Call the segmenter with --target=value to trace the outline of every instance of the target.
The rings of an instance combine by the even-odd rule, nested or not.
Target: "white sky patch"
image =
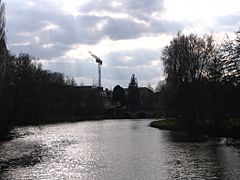
[[[37,44],[40,42],[40,38],[36,36],[34,36],[34,39]]]
[[[161,64],[160,58],[159,60],[155,60],[151,61],[151,66],[154,66],[159,67]]]
[[[130,19],[134,22],[138,24],[141,24],[146,26],[150,26],[150,23],[147,22],[143,20],[130,16],[128,18]]]
[[[87,14],[90,15],[91,15],[99,17],[109,17],[115,19],[127,19],[139,24],[143,24],[144,25],[149,26],[149,23],[136,17],[133,17],[126,13],[114,12],[110,12],[103,10],[99,10],[101,11],[92,11]]]
[[[42,47],[45,48],[52,48],[54,45],[51,43],[47,44],[43,44]]]
[[[69,63],[78,63],[79,61],[80,60],[73,59],[69,59],[64,56],[60,57],[54,58],[50,60],[42,59],[40,61],[45,64],[50,63],[48,64],[61,63],[66,63],[64,62]]]
[[[179,22],[186,24],[182,31],[187,34],[191,33],[200,34],[207,34],[205,33],[214,34],[224,29],[226,33],[233,34],[233,31],[238,28],[238,24],[232,24],[231,27],[227,27],[227,28],[222,25],[217,24],[217,18],[225,17],[233,15],[240,15],[240,1],[238,0],[193,0],[166,0],[165,3],[165,11],[161,14],[156,12],[151,15],[156,19],[162,19]]]
[[[116,7],[114,8],[122,6],[123,4],[120,2],[115,1],[111,3],[112,7]]]
[[[90,0],[66,0],[68,1],[64,0],[57,0],[59,1],[54,1],[54,3],[56,3],[66,14],[70,14],[76,17],[77,16],[81,14],[78,10],[78,8],[88,2]]]
[[[153,12],[151,15],[154,19],[159,20],[163,19],[162,14],[163,13],[157,12]],[[165,18],[166,18],[166,17],[165,16]]]
[[[116,13],[110,12],[104,10],[101,10],[97,11],[92,11],[87,14],[90,15],[98,17],[110,17],[116,19],[125,19],[129,17],[129,15],[125,13],[121,13],[117,12]]]
[[[26,46],[31,45],[31,42],[24,42],[22,43],[17,43],[9,44],[12,46]]]
[[[96,26],[96,30],[99,31],[101,31],[108,23],[108,21],[107,20],[103,20],[99,22],[98,22]]]
[[[27,1],[27,6],[32,7],[36,4],[35,3],[31,1],[29,1],[28,3]]]
[[[134,59],[132,58],[134,57],[129,56],[126,56],[121,60],[125,62],[129,62]]]
[[[54,24],[50,22],[47,22],[47,25],[41,29],[44,31],[54,30],[58,30],[61,28],[56,24]]]
[[[161,16],[165,19],[184,22],[183,21],[189,22],[200,21],[209,21],[209,19],[213,19],[220,16],[224,16],[236,14],[239,14],[240,10],[240,1],[238,0],[227,0],[229,1],[223,0],[180,0],[182,1],[176,0],[169,0],[165,1],[165,12]]]
[[[65,56],[71,59],[85,59],[89,57],[89,55],[88,51],[91,51],[100,57],[104,58],[105,56],[111,52],[124,51],[129,51],[139,49],[150,49],[157,50],[162,48],[167,45],[172,38],[172,36],[163,34],[162,35],[160,34],[161,35],[152,36],[146,37],[148,36],[137,38],[138,39],[120,40],[115,40],[105,39],[96,45],[83,45],[81,44],[72,46],[72,49],[66,52]]]

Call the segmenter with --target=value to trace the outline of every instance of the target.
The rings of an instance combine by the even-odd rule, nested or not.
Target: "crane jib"
[[[96,62],[101,64],[102,66],[102,61],[100,59],[96,59]]]
[[[89,50],[90,55],[95,58],[96,62],[97,64],[98,62],[98,87],[101,87],[101,66],[103,61],[101,59],[95,55],[90,51]]]

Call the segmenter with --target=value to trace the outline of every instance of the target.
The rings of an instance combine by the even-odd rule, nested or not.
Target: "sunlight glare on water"
[[[24,127],[15,129],[20,135],[20,137],[4,143],[0,144],[0,176],[4,179],[120,179],[185,179],[187,178],[192,179],[238,179],[240,176],[240,151],[238,147],[222,145],[216,141],[193,142],[189,142],[179,135],[166,131],[162,131],[147,126],[152,120],[106,120],[104,121],[97,121],[48,125],[36,127]]]

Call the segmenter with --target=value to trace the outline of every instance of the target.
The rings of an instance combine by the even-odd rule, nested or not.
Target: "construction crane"
[[[92,51],[89,51],[90,55],[94,58],[95,58],[96,62],[98,65],[98,87],[101,87],[101,70],[102,60],[91,52]]]

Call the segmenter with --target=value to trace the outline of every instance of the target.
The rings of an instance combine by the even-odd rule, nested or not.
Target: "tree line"
[[[140,94],[138,86],[137,78],[136,78],[135,74],[132,74],[130,81],[130,82],[127,89],[125,91],[124,88],[119,85],[116,85],[113,89],[112,103],[117,107],[121,108],[125,106],[126,107],[131,110],[135,110],[140,108]]]
[[[155,97],[149,99],[154,102],[156,111],[158,116],[173,117],[178,119],[190,129],[195,130],[198,124],[207,123],[214,133],[220,132],[226,126],[231,126],[239,132],[240,121],[240,32],[237,30],[235,40],[228,39],[219,44],[214,39],[212,35],[207,35],[200,37],[194,34],[185,35],[179,32],[173,39],[170,44],[163,49],[161,58],[163,62],[166,79],[159,84],[158,91]],[[100,90],[96,89],[87,89],[77,86],[74,80],[61,73],[44,70],[38,60],[27,54],[22,53],[18,55],[14,55],[9,52],[6,45],[5,30],[5,11],[4,4],[0,1],[0,125],[0,139],[14,125],[19,125],[34,124],[96,118],[98,116],[102,115],[104,108]],[[133,74],[130,81],[127,94],[123,88],[118,85],[113,89],[113,96],[112,103],[121,108],[127,106],[129,110],[137,110],[141,108],[140,101],[140,93],[135,75]]]
[[[71,119],[78,118],[89,117],[100,109],[101,105],[98,99],[99,94],[95,91],[85,91],[83,96],[82,90],[78,89],[74,80],[65,76],[62,73],[43,70],[42,65],[35,59],[27,54],[20,54],[17,56],[7,53],[7,68],[5,75],[4,84],[1,85],[2,92],[0,105],[1,107],[0,113],[1,121],[1,125],[5,124],[5,128],[14,125],[19,125],[34,124],[54,122],[73,120]]]
[[[99,90],[91,88],[87,89],[78,87],[74,79],[66,76],[62,73],[49,71],[43,69],[41,63],[36,59],[28,54],[22,53],[18,55],[14,55],[7,49],[5,31],[5,8],[4,3],[0,0],[0,139],[6,134],[8,134],[10,128],[16,125],[36,124],[57,122],[96,118],[101,113],[103,108]]]
[[[161,58],[164,65],[164,70],[166,78],[165,81],[160,83],[156,108],[159,114],[168,117],[174,117],[183,120],[180,122],[187,124],[190,129],[194,129],[198,123],[207,123],[216,134],[221,131],[224,127],[232,123],[240,125],[240,69],[240,31],[237,30],[235,40],[230,40],[228,39],[221,43],[217,43],[211,35],[205,35],[204,37],[200,37],[194,34],[186,35],[179,32],[173,39],[168,46],[163,49]]]

